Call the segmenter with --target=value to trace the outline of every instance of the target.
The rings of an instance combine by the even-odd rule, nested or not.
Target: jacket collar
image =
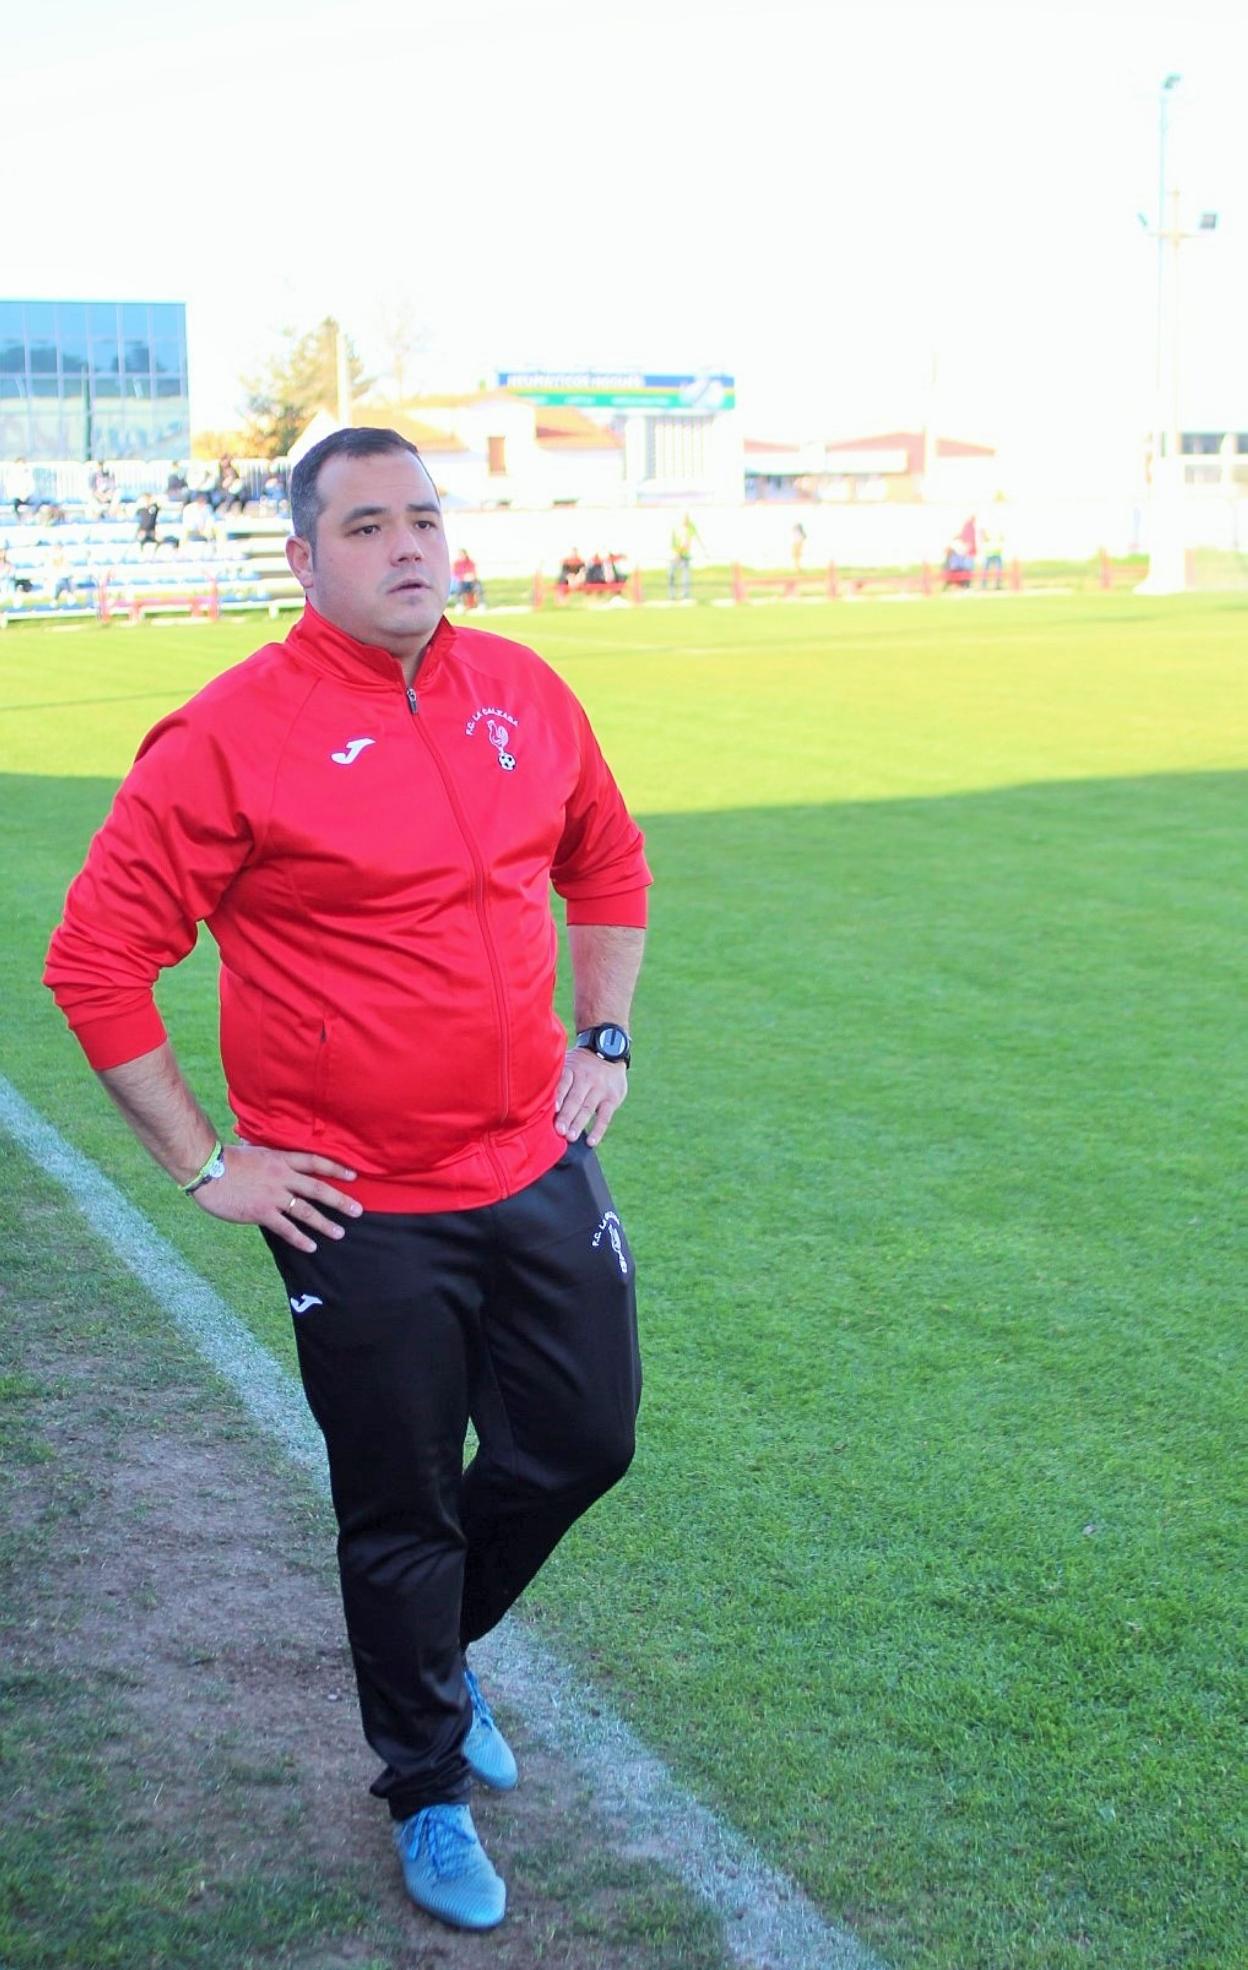
[[[312,605],[306,602],[301,617],[295,622],[284,641],[294,654],[318,668],[360,688],[391,690],[402,681],[398,659],[388,651],[360,641],[319,615]],[[416,675],[416,685],[423,689],[455,641],[455,627],[443,616],[424,651]]]

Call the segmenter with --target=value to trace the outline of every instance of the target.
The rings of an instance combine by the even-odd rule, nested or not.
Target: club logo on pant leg
[[[622,1276],[627,1278],[629,1274],[629,1266],[622,1239],[622,1225],[616,1213],[612,1210],[606,1213],[599,1223],[591,1239],[593,1249],[598,1249],[604,1236],[608,1238]]]
[[[292,1312],[296,1315],[306,1314],[312,1307],[324,1305],[323,1300],[317,1296],[305,1293],[297,1297],[290,1296],[290,1304]]]

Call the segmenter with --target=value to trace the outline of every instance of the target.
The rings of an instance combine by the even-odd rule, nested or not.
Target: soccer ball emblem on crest
[[[509,735],[505,726],[491,719],[486,722],[490,741],[497,751],[500,767],[509,773],[515,769],[517,762],[515,756],[506,748]]]

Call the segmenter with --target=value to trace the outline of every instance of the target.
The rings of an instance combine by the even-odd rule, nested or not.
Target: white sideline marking
[[[626,1846],[657,1860],[695,1892],[723,1920],[726,1948],[747,1970],[884,1970],[880,1960],[852,1935],[827,1923],[796,1885],[766,1861],[733,1829],[682,1789],[631,1728],[608,1713],[598,1697],[515,1619],[474,1646],[474,1657],[530,1729],[588,1780],[601,1811],[618,1829]],[[64,1187],[93,1230],[137,1277],[237,1396],[251,1417],[328,1494],[323,1440],[296,1385],[212,1288],[98,1168],[68,1142],[0,1074],[0,1125],[43,1171]]]

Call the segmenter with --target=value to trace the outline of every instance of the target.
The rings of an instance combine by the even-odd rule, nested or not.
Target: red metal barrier
[[[829,599],[837,599],[840,594],[839,580],[835,563],[830,562],[823,577],[812,571],[805,575],[798,572],[787,575],[747,575],[740,563],[733,563],[731,574],[732,596],[735,603],[742,604],[748,602],[752,588],[770,592],[777,591],[787,600],[798,600],[805,585],[807,592],[813,592],[815,583],[821,582],[824,592]]]

